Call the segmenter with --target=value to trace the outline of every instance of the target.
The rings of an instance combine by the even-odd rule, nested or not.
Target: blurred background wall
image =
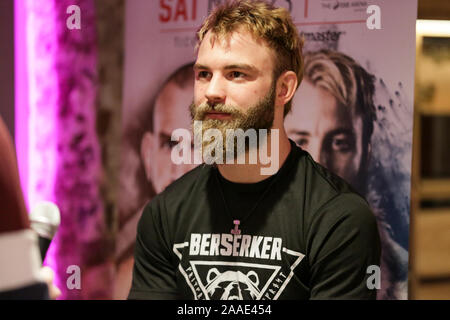
[[[418,24],[416,67],[415,108],[413,161],[412,176],[410,235],[410,284],[409,289],[410,299],[450,299],[450,137],[450,1],[444,0],[419,0],[418,19],[428,19],[432,22],[442,22],[429,29],[430,23]]]

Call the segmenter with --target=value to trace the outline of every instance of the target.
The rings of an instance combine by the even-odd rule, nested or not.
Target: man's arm
[[[367,203],[361,198],[354,194],[341,194],[319,209],[314,218],[308,236],[309,259],[311,271],[310,285],[311,291],[311,299],[376,299],[376,290],[368,288],[367,283],[368,278],[373,273],[367,273],[367,268],[372,265],[379,266],[381,250],[380,240],[376,220]]]
[[[160,205],[157,197],[152,202],[147,205],[144,210],[138,225],[135,252],[135,260],[133,270],[133,277],[132,284],[128,299],[176,299],[178,295],[176,283],[175,268],[171,262],[171,248],[165,239],[164,235],[165,229],[161,217],[162,214]]]

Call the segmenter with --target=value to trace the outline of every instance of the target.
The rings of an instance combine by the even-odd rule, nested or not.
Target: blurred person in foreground
[[[269,130],[267,136],[259,136],[258,144],[238,149],[234,159],[245,159],[245,164],[216,162],[202,164],[181,177],[156,196],[145,207],[138,225],[132,286],[128,296],[132,299],[375,299],[377,291],[369,289],[367,267],[379,265],[380,243],[376,221],[366,201],[343,180],[315,162],[308,153],[297,147],[293,141],[288,139],[284,126],[284,119],[291,107],[291,100],[303,76],[302,42],[289,14],[285,9],[276,8],[263,1],[232,1],[217,7],[207,18],[198,32],[198,55],[194,66],[195,76],[194,97],[191,109],[195,137],[201,139],[203,150],[213,150],[212,159],[237,151],[218,136],[210,140],[203,138],[210,128],[223,135],[228,130]],[[263,149],[267,147],[276,170],[268,175],[263,173],[264,165],[261,158],[254,164],[247,161],[251,155]],[[194,121],[201,121],[202,126],[199,130]]]
[[[2,207],[0,217],[0,300],[20,300],[55,299],[62,293],[53,283],[54,273],[49,267],[42,267],[42,261],[39,250],[37,234],[31,229],[27,211],[21,188],[14,147],[11,137],[1,117],[0,118],[0,192]]]

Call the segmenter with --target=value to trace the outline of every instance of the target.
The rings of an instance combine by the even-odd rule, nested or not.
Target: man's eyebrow
[[[228,65],[224,68],[225,70],[234,69],[238,69],[250,71],[255,71],[258,69],[254,66],[249,64],[231,64],[233,65]]]
[[[343,128],[339,128],[328,132],[327,136],[333,136],[339,134],[343,134],[354,135],[354,131],[351,129]],[[290,131],[292,132],[290,133],[302,135],[308,136],[312,135],[308,131],[296,130],[295,129]]]
[[[306,131],[292,130],[292,133],[301,135],[305,135],[309,136],[311,135],[310,132]]]
[[[170,141],[171,139],[171,135],[164,132],[160,132],[159,134],[159,138],[162,140],[166,141]]]
[[[194,64],[193,69],[196,70],[207,70],[210,68],[204,65],[200,64],[195,63],[197,64]]]
[[[224,67],[225,70],[236,69],[251,71],[256,71],[257,69],[256,67],[250,64],[232,64]],[[209,70],[210,68],[208,66],[200,64],[195,64],[193,67],[194,70]]]
[[[354,135],[354,130],[353,130],[349,128],[339,128],[334,130],[333,130],[328,133],[327,135],[330,136],[334,136],[340,134]]]

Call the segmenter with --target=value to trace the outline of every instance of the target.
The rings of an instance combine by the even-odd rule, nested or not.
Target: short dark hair
[[[294,24],[288,11],[284,8],[278,8],[264,1],[258,0],[236,0],[232,1],[227,1],[213,10],[205,20],[197,33],[197,48],[210,30],[217,37],[225,37],[230,35],[241,27],[246,28],[253,36],[264,40],[273,51],[275,55],[275,70],[273,70],[274,82],[284,72],[289,70],[296,73],[299,86],[303,76],[303,60],[302,56],[303,40]],[[285,117],[290,110],[292,103],[292,99],[285,104],[284,113]]]

